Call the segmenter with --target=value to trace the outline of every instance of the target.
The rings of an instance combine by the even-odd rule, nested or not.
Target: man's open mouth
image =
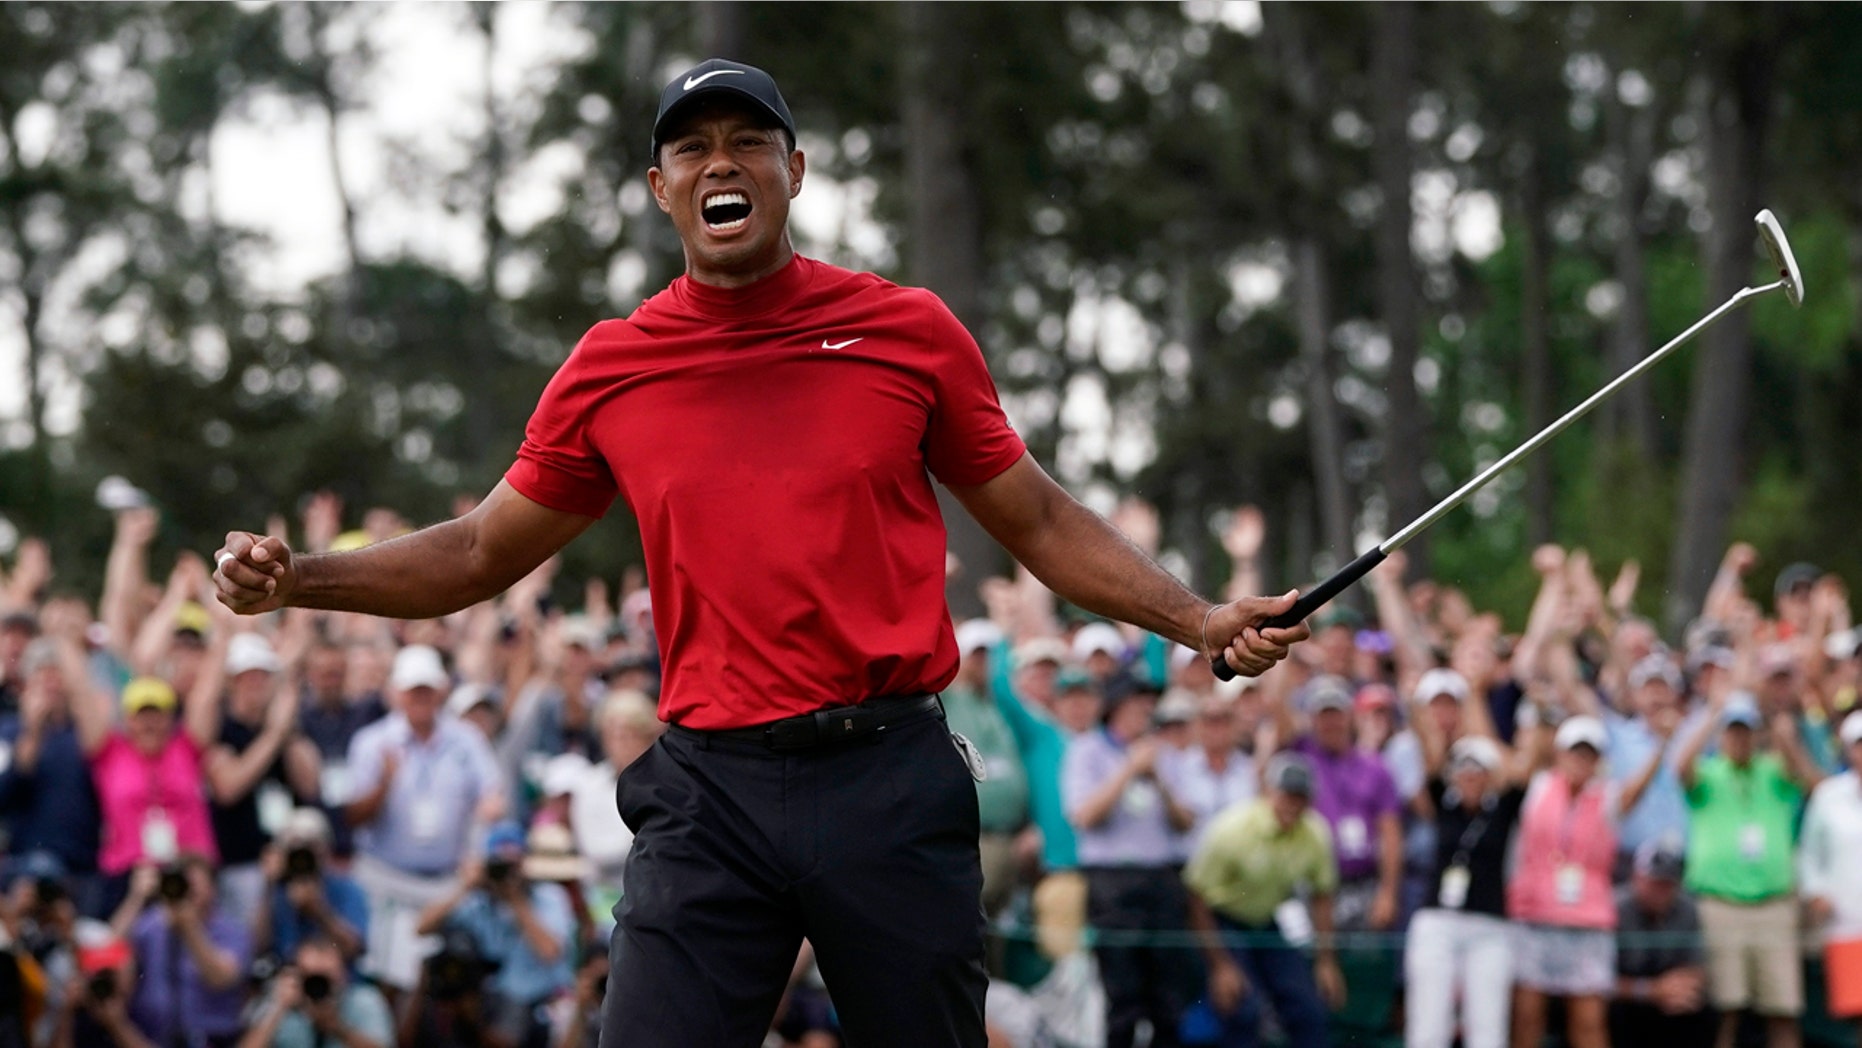
[[[730,231],[741,227],[747,221],[752,209],[747,197],[742,192],[726,191],[710,197],[701,205],[701,215],[706,225],[714,231]]]

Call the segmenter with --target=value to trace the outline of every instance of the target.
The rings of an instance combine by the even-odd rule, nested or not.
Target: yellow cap
[[[129,682],[122,691],[121,704],[125,712],[131,714],[147,709],[173,710],[178,705],[175,690],[166,681],[153,677],[140,677]]]
[[[210,632],[211,619],[205,607],[194,601],[187,601],[179,606],[174,614],[173,627],[176,631],[191,631],[204,636]]]
[[[367,530],[357,529],[340,533],[331,543],[329,548],[329,552],[339,552],[363,548],[373,544],[373,538]]]

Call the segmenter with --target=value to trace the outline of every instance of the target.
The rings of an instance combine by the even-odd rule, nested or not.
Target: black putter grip
[[[1387,555],[1381,548],[1373,548],[1297,598],[1293,606],[1286,612],[1265,621],[1260,628],[1289,628],[1297,625],[1384,561]],[[1211,662],[1212,669],[1218,679],[1226,681],[1234,678],[1236,673],[1219,653]]]

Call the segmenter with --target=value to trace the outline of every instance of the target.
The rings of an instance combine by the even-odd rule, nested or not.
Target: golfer
[[[945,727],[936,693],[952,681],[960,660],[944,598],[945,531],[930,481],[933,476],[1010,552],[1065,599],[1195,648],[1251,676],[1280,661],[1308,630],[1256,628],[1292,605],[1293,594],[1212,605],[1186,589],[1044,474],[1006,421],[977,344],[934,295],[796,256],[785,225],[806,171],[790,111],[767,73],[713,58],[668,83],[654,125],[650,189],[683,240],[686,273],[631,314],[590,329],[542,394],[512,468],[473,512],[359,551],[297,557],[279,539],[233,531],[215,558],[220,600],[244,614],[292,605],[415,619],[437,617],[497,595],[572,540],[623,495],[640,526],[664,671],[659,714],[672,728],[618,780],[619,812],[636,834],[618,907],[602,1043],[631,1048],[752,1048],[763,1040],[804,935],[810,940],[851,1045],[982,1047],[985,980],[976,797],[968,764]]]

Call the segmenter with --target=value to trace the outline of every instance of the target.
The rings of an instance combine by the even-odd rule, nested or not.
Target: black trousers
[[[1150,1044],[1159,1048],[1177,1045],[1179,1024],[1195,979],[1196,953],[1184,945],[1149,946],[1113,940],[1094,947],[1107,1000],[1107,1048],[1130,1048],[1140,1020],[1150,1020],[1153,1032]],[[1187,926],[1185,890],[1176,871],[1169,867],[1087,868],[1089,922],[1095,929],[1125,936],[1159,932],[1182,932]]]
[[[986,986],[975,785],[936,710],[875,735],[813,750],[774,752],[757,743],[673,729],[621,775],[617,791],[620,814],[636,834],[617,907],[601,1042],[604,1048],[755,1048],[763,1042],[804,936],[810,941],[850,1048],[983,1048]]]

